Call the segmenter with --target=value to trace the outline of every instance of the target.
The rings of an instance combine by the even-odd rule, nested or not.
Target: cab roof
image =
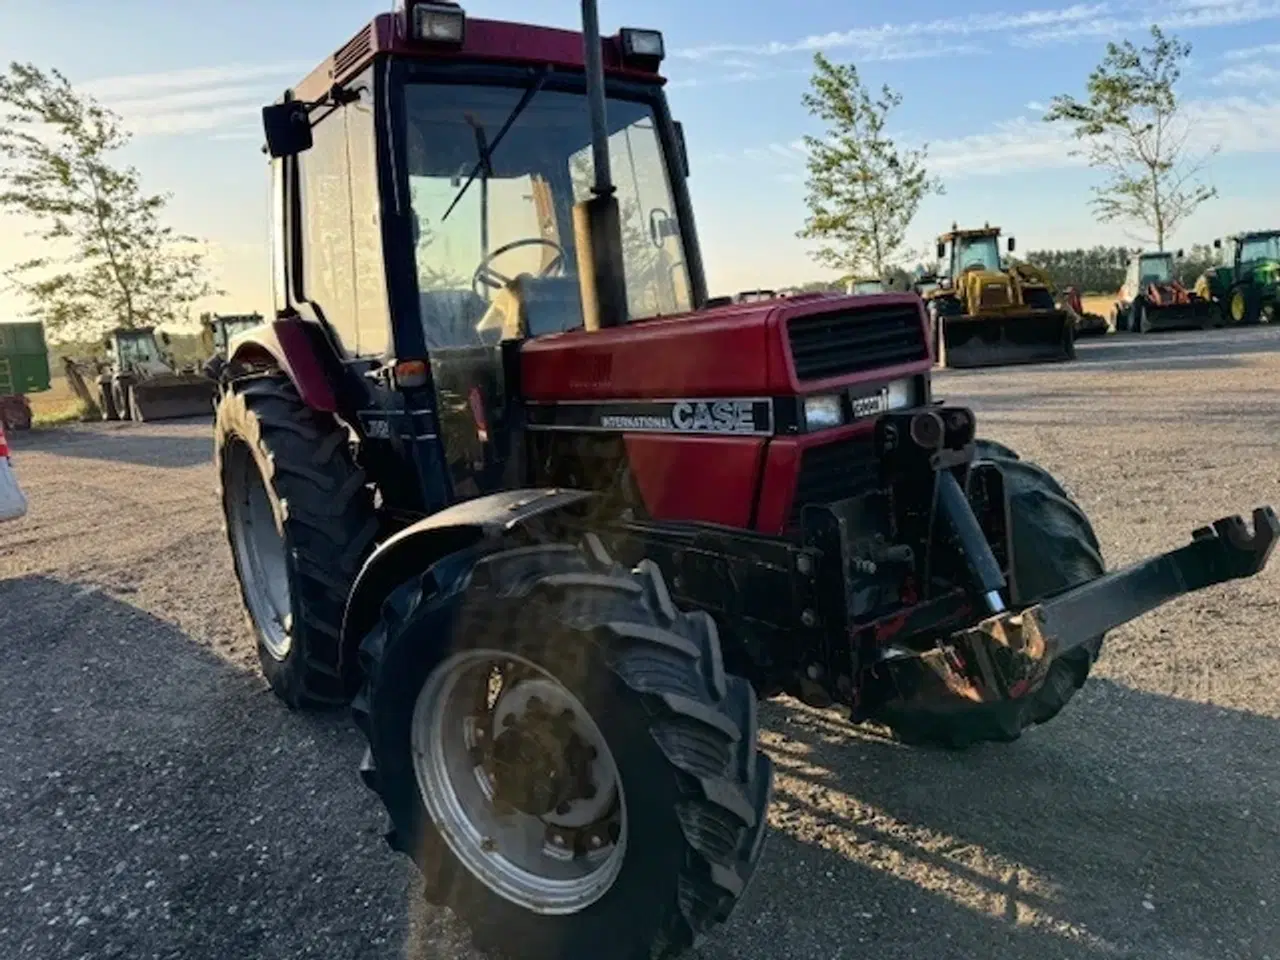
[[[407,59],[420,59],[440,63],[455,61],[488,61],[498,64],[521,65],[549,65],[574,70],[585,70],[582,33],[576,31],[512,22],[467,18],[463,43],[459,47],[447,48],[425,45],[401,34],[397,13],[387,12],[378,15],[301,82],[292,93],[302,100],[318,100],[336,84],[342,84],[358,75],[379,55],[391,55]],[[666,80],[658,73],[642,69],[634,63],[624,63],[621,39],[618,35],[601,38],[605,73],[663,84]]]
[[[1269,238],[1275,236],[1280,235],[1280,228],[1249,231],[1227,236],[1228,240],[1240,242],[1260,238]]]
[[[938,242],[946,243],[958,239],[964,239],[978,237],[998,237],[1001,233],[1001,228],[987,225],[982,228],[958,229],[953,225],[952,230],[939,236]]]

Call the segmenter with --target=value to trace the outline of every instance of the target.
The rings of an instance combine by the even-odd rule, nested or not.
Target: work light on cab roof
[[[398,11],[401,25],[409,28],[408,33],[412,39],[428,43],[461,46],[465,37],[465,13],[459,5],[448,0],[432,0],[416,3],[411,0],[399,0]]]

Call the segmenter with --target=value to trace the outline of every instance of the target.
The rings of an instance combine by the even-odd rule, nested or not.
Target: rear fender
[[[340,664],[343,675],[353,679],[357,672],[353,669],[360,642],[377,624],[383,602],[390,593],[403,583],[420,575],[446,556],[490,541],[496,546],[515,529],[538,517],[569,509],[587,501],[594,495],[586,491],[557,489],[519,489],[485,496],[456,504],[400,531],[383,543],[366,561],[354,583],[345,610],[341,638]]]
[[[279,367],[294,383],[304,403],[315,410],[332,413],[337,411],[336,396],[326,373],[315,342],[307,328],[306,320],[284,317],[234,336],[228,345],[229,366],[237,363],[257,365],[267,361]]]

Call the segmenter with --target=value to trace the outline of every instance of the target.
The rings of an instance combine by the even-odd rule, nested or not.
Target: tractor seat
[[[535,277],[523,273],[496,294],[484,316],[477,324],[477,334],[486,342],[493,344],[501,341],[534,337],[583,328],[580,288],[575,277]]]

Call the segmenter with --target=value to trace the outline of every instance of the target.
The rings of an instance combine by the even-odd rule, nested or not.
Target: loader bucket
[[[940,317],[937,362],[945,368],[963,368],[1072,360],[1075,355],[1073,322],[1070,313],[1062,310],[1045,311],[995,316],[964,316]]]
[[[216,384],[203,376],[194,374],[153,377],[136,384],[131,388],[132,400],[131,406],[132,418],[138,422],[208,415],[213,413]]]
[[[1173,303],[1161,305],[1148,304],[1146,311],[1148,321],[1152,330],[1171,330],[1206,327],[1211,324],[1211,304],[1207,301],[1194,301],[1186,303]]]

